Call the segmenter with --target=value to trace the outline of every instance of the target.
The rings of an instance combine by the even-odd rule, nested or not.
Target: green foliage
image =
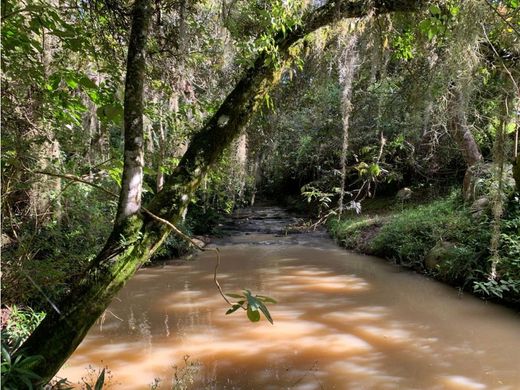
[[[317,208],[317,215],[322,216],[324,212],[330,209],[332,201],[332,197],[336,194],[321,191],[320,189],[308,184],[301,188],[301,194],[307,201],[308,204],[313,203]]]
[[[429,250],[435,246],[437,242],[451,242],[472,249],[468,251],[460,250],[461,261],[456,263],[471,262],[484,249],[487,243],[485,230],[474,223],[458,196],[454,194],[446,199],[438,200],[426,205],[411,208],[391,217],[383,227],[373,241],[372,246],[374,253],[392,258],[399,263],[419,269],[423,268],[424,260]]]
[[[475,292],[488,296],[494,297],[515,299],[520,302],[520,201],[518,196],[512,196],[509,201],[505,206],[506,212],[502,219],[499,247],[499,253],[500,259],[497,266],[498,280],[492,280],[476,281],[473,286]]]
[[[415,36],[411,31],[407,31],[395,37],[393,44],[392,43],[394,57],[397,59],[402,59],[406,61],[414,58],[414,44]]]
[[[102,369],[102,370],[97,379],[93,387],[92,385],[91,385],[85,382],[86,390],[102,390],[105,380],[105,369]]]
[[[225,294],[232,298],[239,299],[226,313],[226,315],[233,313],[239,309],[242,309],[246,311],[248,319],[252,322],[258,322],[260,319],[260,312],[263,313],[267,320],[273,325],[273,320],[267,307],[265,304],[270,303],[274,304],[277,303],[274,299],[266,296],[261,295],[257,295],[253,296],[251,292],[246,289],[240,294]]]
[[[22,354],[18,354],[14,360],[2,341],[1,352],[1,379],[2,389],[9,390],[27,389],[31,390],[34,388],[32,382],[40,379],[41,378],[32,371],[35,364],[42,360],[43,356],[25,356]]]
[[[189,253],[193,250],[192,246],[184,239],[180,237],[174,233],[171,233],[165,240],[161,246],[152,257],[151,261],[162,259],[166,259],[183,256]],[[181,223],[176,226],[182,231],[189,236],[192,236],[192,233],[187,223]]]
[[[42,226],[27,225],[20,233],[18,242],[6,249],[3,254],[3,302],[25,304],[41,310],[51,310],[48,300],[55,302],[69,292],[71,287],[100,249],[112,226],[111,216],[114,212],[115,204],[111,201],[107,201],[103,194],[89,186],[74,183],[61,196],[63,218],[52,220]]]
[[[336,238],[339,243],[346,248],[361,251],[365,253],[371,253],[370,240],[371,236],[372,238],[382,225],[384,220],[379,217],[373,217],[365,215],[362,215],[356,218],[352,216],[351,217],[339,220],[336,218],[332,218],[327,221],[327,227],[331,235]]]
[[[505,295],[513,294],[518,295],[520,294],[520,281],[513,279],[502,279],[500,280],[496,280],[478,281],[474,282],[473,287],[474,292],[491,297],[497,297],[503,299]]]
[[[21,344],[32,332],[43,319],[45,316],[45,312],[38,312],[29,307],[25,308],[22,308],[16,305],[4,308],[9,317],[7,323],[2,331],[2,345],[5,345],[6,349],[11,352],[17,349]]]
[[[339,221],[334,218],[328,221],[328,228],[331,235],[345,247],[389,258],[400,264],[430,273],[436,278],[468,288],[481,296],[498,298],[513,302],[520,302],[520,203],[517,197],[512,196],[505,207],[506,211],[501,225],[500,252],[500,260],[497,267],[497,280],[489,280],[490,263],[489,243],[491,238],[489,217],[484,216],[477,219],[463,203],[458,194],[452,192],[450,196],[432,201],[424,205],[412,205],[403,210],[395,205],[389,215],[379,216],[362,215],[358,217],[350,216]],[[433,269],[425,267],[425,260],[434,248],[444,248],[438,264]],[[383,209],[378,209],[373,211],[380,214]],[[389,210],[388,204],[383,210]]]
[[[243,66],[248,67],[252,66],[255,60],[260,54],[264,54],[266,59],[267,64],[273,64],[278,69],[282,64],[275,41],[278,33],[284,36],[299,25],[301,21],[302,9],[302,2],[297,0],[292,0],[286,1],[276,0],[265,4],[265,8],[254,7],[248,11],[256,15],[247,22],[251,23],[254,20],[255,27],[261,31],[260,35],[255,39],[243,40],[244,33],[237,24],[237,20],[228,19],[227,24],[231,31],[241,38],[238,44],[241,54],[239,61]]]

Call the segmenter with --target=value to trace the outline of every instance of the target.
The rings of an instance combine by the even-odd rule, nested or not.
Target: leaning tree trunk
[[[145,64],[145,48],[151,9],[149,0],[137,0],[134,6],[132,26],[128,51],[124,117],[125,137],[124,168],[118,207],[114,228],[104,248],[92,263],[75,290],[60,303],[57,310],[51,311],[23,345],[19,352],[29,355],[39,355],[44,358],[35,368],[35,372],[42,377],[40,385],[48,382],[55,374],[83,339],[86,333],[124,283],[135,271],[140,263],[132,261],[133,258],[147,255],[132,244],[138,239],[143,222],[140,216],[143,168],[143,95]]]
[[[142,87],[144,67],[144,48],[149,17],[149,0],[137,0],[135,4],[128,58],[125,106],[125,167],[121,194],[115,226],[103,249],[93,262],[75,289],[59,306],[60,312],[50,312],[22,347],[22,353],[29,355],[42,355],[45,359],[34,367],[36,373],[41,376],[40,384],[51,379],[84,338],[89,329],[106,308],[115,295],[125,283],[162,243],[171,229],[145,213],[140,212],[140,190],[142,183],[142,110]],[[275,82],[276,68],[264,52],[247,71],[217,111],[194,137],[174,173],[165,179],[164,189],[156,195],[147,208],[150,212],[175,224],[179,221],[190,200],[210,166],[217,161],[225,149],[240,132],[262,100],[263,94]],[[370,5],[374,5],[376,13],[417,10],[420,0],[374,1],[356,1],[330,2],[305,16],[300,25],[287,32],[281,32],[274,37],[281,56],[285,56],[292,44],[309,33],[327,24],[344,17],[362,17],[370,10]]]
[[[472,198],[473,190],[472,191],[473,174],[473,170],[476,164],[482,160],[482,155],[480,149],[473,136],[467,123],[464,100],[463,94],[458,85],[452,84],[448,91],[448,129],[450,133],[462,154],[466,165],[466,170],[463,183],[463,193],[464,199],[469,200]]]

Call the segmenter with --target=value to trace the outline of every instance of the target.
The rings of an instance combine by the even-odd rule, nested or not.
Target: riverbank
[[[518,388],[520,373],[515,369],[520,357],[517,314],[498,305],[487,304],[467,294],[458,298],[451,288],[414,273],[400,270],[376,257],[360,255],[339,248],[321,229],[291,233],[286,227],[302,221],[280,206],[256,207],[237,210],[227,217],[221,227],[225,234],[209,245],[219,246],[221,261],[217,276],[224,294],[237,294],[244,289],[276,299],[277,303],[268,305],[274,324],[263,318],[252,324],[242,309],[225,316],[228,306],[219,294],[213,280],[216,253],[210,251],[197,253],[192,260],[174,259],[153,267],[142,268],[125,286],[111,304],[103,320],[94,326],[59,374],[73,383],[81,382],[88,364],[95,373],[107,365],[113,378],[110,386],[132,390],[148,389],[153,382],[167,388],[315,389],[378,388],[425,389],[454,388]]]
[[[518,199],[511,199],[507,206],[501,229],[497,270],[498,277],[495,281],[488,278],[491,266],[491,254],[489,250],[492,228],[492,221],[485,211],[475,209],[465,205],[457,194],[453,194],[424,203],[414,202],[407,204],[392,198],[365,201],[363,213],[359,215],[349,212],[340,220],[331,217],[327,225],[329,233],[342,247],[366,254],[375,255],[452,285],[462,290],[471,292],[483,298],[490,299],[520,308],[520,207]]]

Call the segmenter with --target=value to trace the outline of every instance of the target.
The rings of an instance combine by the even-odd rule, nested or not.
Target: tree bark
[[[116,225],[139,212],[141,205],[144,157],[143,151],[144,147],[143,122],[143,99],[145,68],[145,52],[151,8],[148,0],[137,0],[134,6],[132,28],[129,45],[125,86],[124,111],[124,167],[116,221]]]
[[[171,228],[139,212],[142,177],[142,110],[142,84],[144,68],[143,47],[135,47],[146,43],[146,28],[150,6],[148,0],[137,0],[135,5],[128,58],[125,106],[125,169],[118,211],[114,228],[103,249],[93,262],[74,291],[58,306],[61,312],[51,311],[21,348],[26,355],[42,355],[45,359],[34,367],[35,373],[41,376],[40,384],[50,380],[76,348],[119,290],[125,283],[162,243]],[[154,214],[175,224],[179,221],[191,198],[208,170],[218,159],[226,148],[239,133],[259,105],[264,93],[275,80],[276,69],[263,52],[246,72],[216,112],[193,138],[188,149],[173,174],[165,178],[164,189],[155,196],[147,208]],[[416,10],[420,5],[420,0],[374,1],[356,1],[330,2],[307,15],[299,26],[286,33],[279,32],[275,38],[280,55],[286,54],[290,46],[305,35],[327,24],[344,17],[361,17],[371,11],[370,6],[374,5],[376,13]]]
[[[55,374],[77,347],[95,321],[103,312],[117,292],[136,270],[140,263],[131,260],[137,257],[145,257],[149,252],[132,244],[138,240],[143,223],[140,215],[143,169],[143,92],[145,65],[145,50],[151,6],[148,0],[136,0],[133,11],[133,17],[127,61],[127,73],[125,87],[125,103],[124,120],[125,140],[124,169],[115,226],[104,248],[91,264],[76,289],[58,305],[59,311],[51,311],[28,339],[17,353],[29,355],[41,355],[44,359],[33,368],[41,378],[39,385],[47,383]]]

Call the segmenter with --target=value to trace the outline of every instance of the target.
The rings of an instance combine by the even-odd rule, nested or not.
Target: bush
[[[327,222],[327,226],[331,235],[336,238],[339,243],[346,248],[361,251],[365,253],[371,253],[370,240],[376,235],[383,223],[383,219],[379,217],[362,216],[357,218],[339,220],[336,218],[332,218]]]
[[[332,236],[345,247],[376,255],[390,259],[398,263],[432,275],[438,279],[466,287],[473,287],[473,291],[483,296],[500,298],[512,302],[520,302],[520,198],[512,197],[506,205],[501,227],[500,246],[500,259],[497,266],[497,280],[489,280],[491,262],[489,248],[491,236],[490,217],[485,215],[477,219],[471,215],[470,209],[464,204],[457,191],[445,198],[432,201],[430,204],[412,206],[406,210],[394,211],[392,215],[354,217],[341,220],[334,219],[328,222],[328,227]],[[424,265],[427,258],[434,259],[433,264]]]
[[[453,194],[446,198],[434,201],[429,204],[419,206],[405,210],[389,218],[373,241],[371,247],[375,254],[392,259],[401,264],[422,270],[424,266],[424,260],[431,249],[439,242],[449,242],[454,244],[456,256],[450,261],[454,262],[450,265],[443,264],[443,276],[448,279],[458,279],[461,273],[465,273],[466,264],[474,263],[477,259],[482,258],[489,240],[487,230],[474,221],[458,195]]]

